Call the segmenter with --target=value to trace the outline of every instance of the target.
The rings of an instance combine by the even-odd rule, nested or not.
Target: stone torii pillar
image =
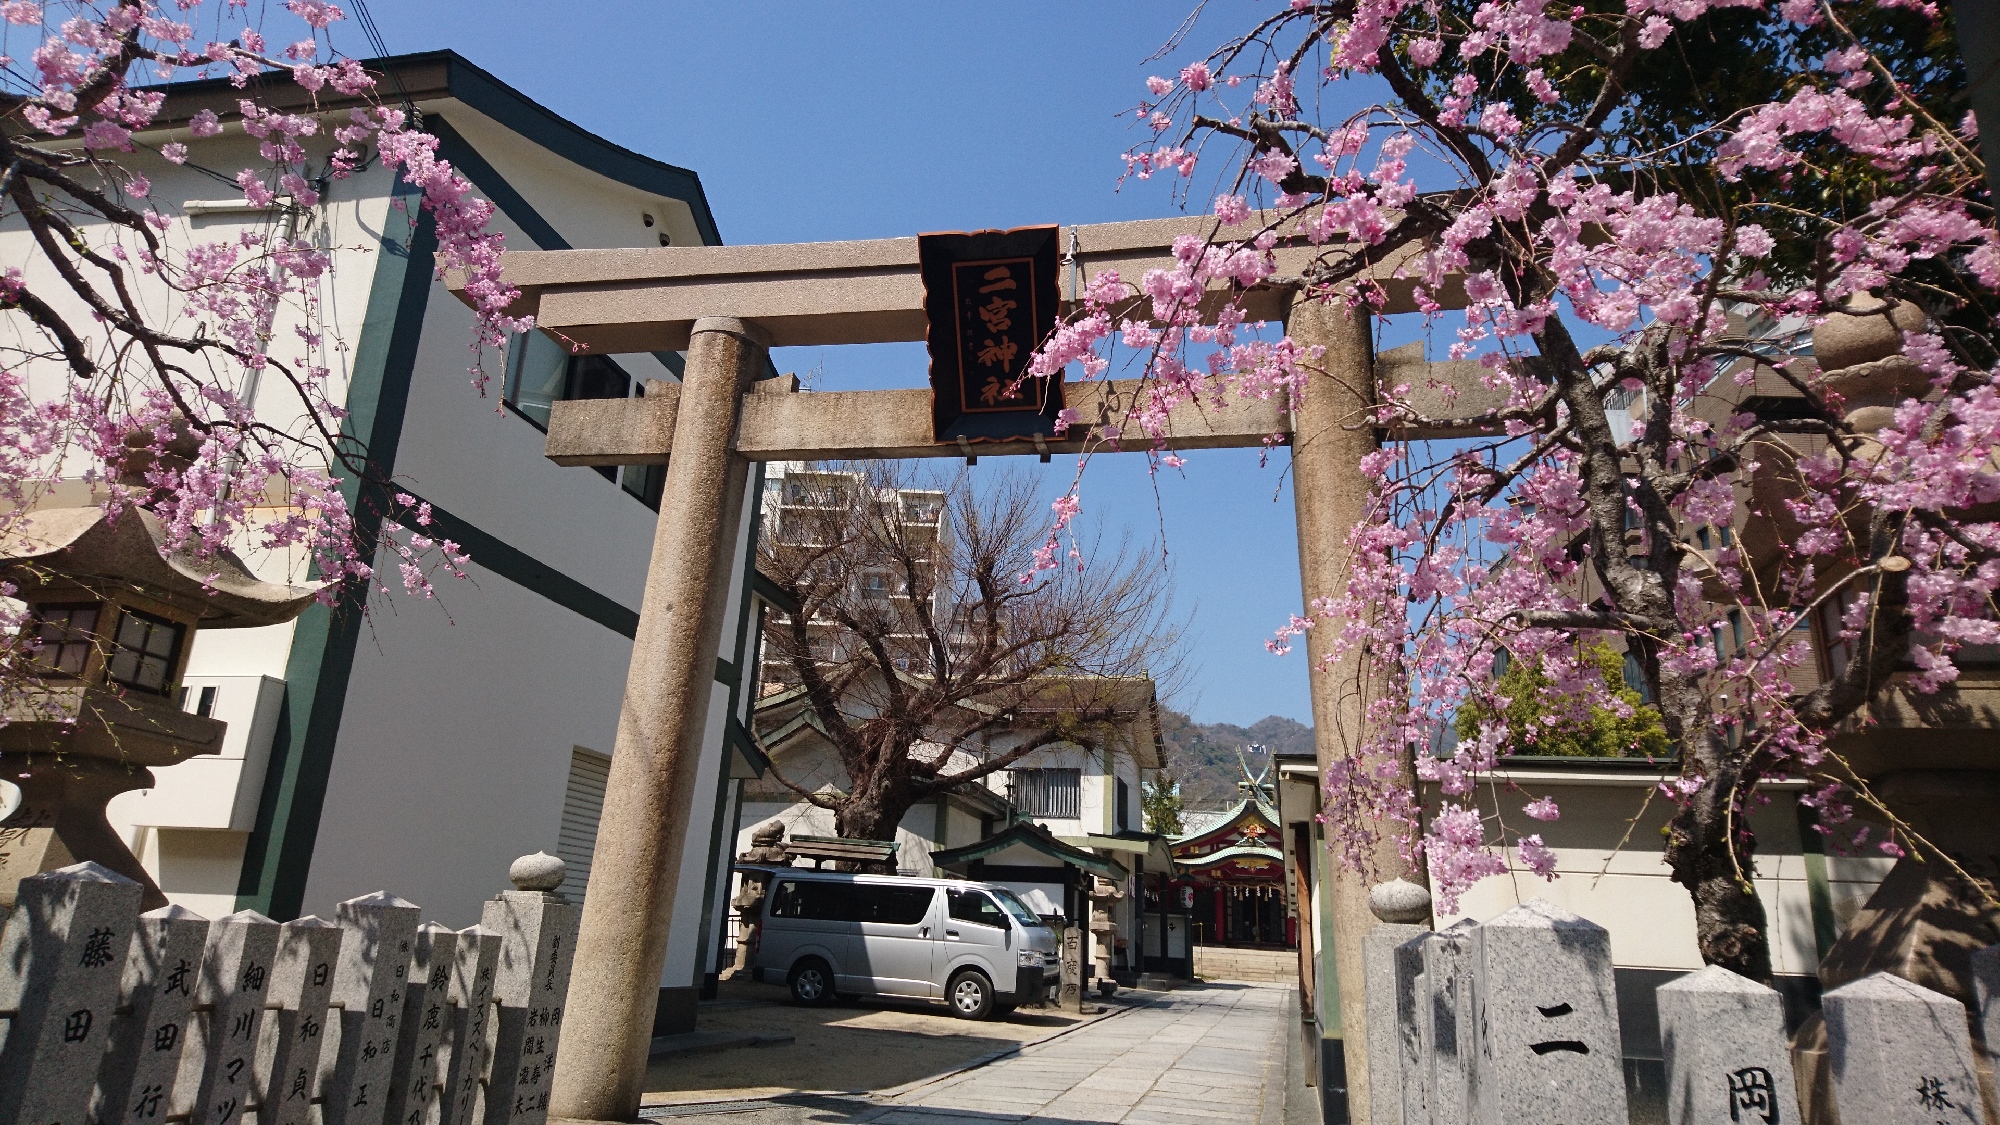
[[[1370,481],[1355,468],[1363,457],[1380,449],[1376,426],[1367,412],[1375,403],[1375,367],[1367,312],[1350,314],[1344,302],[1299,301],[1292,306],[1287,331],[1298,344],[1323,346],[1322,374],[1314,376],[1292,421],[1292,480],[1297,518],[1302,590],[1308,616],[1316,599],[1335,596],[1348,588],[1352,560],[1348,534],[1363,517]],[[1323,933],[1330,936],[1338,988],[1320,988],[1321,1035],[1343,1041],[1347,1115],[1353,1125],[1367,1125],[1369,1103],[1365,1020],[1363,938],[1377,921],[1368,908],[1368,881],[1341,866],[1341,857],[1327,852],[1320,857]],[[1330,623],[1305,634],[1317,762],[1322,779],[1334,764],[1357,755],[1368,733],[1367,708],[1386,688],[1385,679],[1351,654],[1327,666],[1334,626]],[[1378,829],[1369,863],[1385,876],[1402,872],[1402,861],[1388,833]],[[1323,1098],[1341,1076],[1321,1074]],[[1301,903],[1301,913],[1310,921],[1311,904]],[[1381,612],[1401,612],[1401,606],[1388,606]]]
[[[733,318],[705,316],[692,326],[657,527],[593,858],[593,870],[622,876],[595,882],[585,899],[572,980],[564,1012],[563,1053],[590,1062],[558,1069],[548,1112],[551,1120],[630,1121],[636,1118],[687,826],[685,820],[701,755],[728,588],[726,572],[745,498],[750,463],[733,450],[740,398],[765,363],[769,338],[751,324]]]

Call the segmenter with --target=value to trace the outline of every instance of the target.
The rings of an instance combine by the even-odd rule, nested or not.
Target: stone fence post
[[[1608,931],[1543,899],[1535,899],[1473,928],[1476,956],[1474,1020],[1478,1052],[1471,1068],[1477,1120],[1494,1125],[1535,1122],[1561,1122],[1565,1125],[1628,1125],[1628,1111],[1622,1064],[1622,1047]]]
[[[250,1103],[271,972],[275,963],[280,924],[256,912],[247,910],[232,914],[210,924],[196,1004],[206,1008],[193,1024],[198,1034],[183,1059],[183,1089],[193,1080],[192,1120],[203,1125],[234,1125]]]
[[[1800,1120],[1791,1049],[1785,1029],[1782,997],[1775,991],[1714,964],[1660,986],[1656,991],[1667,1080],[1668,1125],[1693,1125],[1726,1120],[1748,1122],[1794,1122]]]
[[[1842,1122],[1852,1125],[1985,1125],[1966,1011],[1956,1000],[1885,972],[1879,972],[1826,993],[1822,998],[1836,1106]]]
[[[136,931],[143,887],[94,862],[87,861],[21,880],[15,910],[0,938],[0,1012],[12,1015],[0,1056],[0,1125],[66,1125],[83,1120],[93,1093],[123,982],[124,964]]]
[[[1396,969],[1397,947],[1430,931],[1422,926],[1383,921],[1371,929],[1364,939],[1363,959],[1368,975],[1366,994],[1369,1009],[1366,1025],[1370,1089],[1370,1125],[1426,1125],[1422,1118],[1405,1121],[1400,1038],[1403,1022],[1400,1010],[1404,997]]]
[[[437,1125],[475,1125],[483,1120],[485,1085],[493,1055],[493,1035],[496,1022],[493,1018],[495,978],[502,942],[501,936],[477,925],[460,930],[452,984],[453,1023]]]
[[[566,874],[562,860],[539,852],[516,861],[508,874],[516,889],[502,893],[486,903],[480,925],[500,938],[493,996],[497,1006],[497,1031],[485,1107],[485,1125],[543,1125],[546,1119],[581,911],[556,890]]]
[[[319,1073],[343,932],[338,925],[310,914],[281,926],[270,998],[268,1052],[259,1062],[258,1125],[308,1125]]]
[[[340,903],[335,924],[311,915],[283,925],[249,910],[212,922],[176,905],[140,914],[143,886],[91,861],[23,879],[13,908],[0,915],[0,1125],[240,1125],[251,1117],[261,1125],[540,1125],[546,1116],[575,946],[579,910],[554,891],[565,875],[560,860],[540,854],[518,860],[510,873],[516,887],[486,904],[484,924],[455,931],[434,923],[418,927],[418,908],[384,891]]]
[[[437,1104],[440,1053],[445,1049],[453,1021],[448,1010],[458,939],[457,932],[432,921],[417,928],[409,985],[405,990],[402,1029],[385,1115],[388,1125],[424,1125],[432,1120]]]
[[[119,1015],[112,1025],[108,1052],[100,1066],[90,1117],[98,1122],[144,1125],[164,1119],[173,1105],[182,1056],[192,1021],[196,987],[210,923],[199,914],[173,904],[141,914],[124,964]]]
[[[323,1080],[322,1118],[326,1125],[382,1125],[394,1066],[408,972],[420,908],[384,891],[339,903],[335,912],[343,933],[334,984],[334,1002],[340,1009],[340,1038],[329,1075]]]

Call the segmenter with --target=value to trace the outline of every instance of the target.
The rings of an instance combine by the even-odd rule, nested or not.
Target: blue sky
[[[1140,137],[1123,111],[1141,96],[1147,73],[1172,73],[1184,60],[1147,63],[1193,7],[1193,0],[1130,0],[1124,3],[663,4],[591,0],[556,5],[505,0],[376,0],[370,7],[392,53],[452,48],[552,110],[619,144],[699,172],[725,241],[732,244],[855,239],[1042,223],[1084,223],[1173,215],[1178,205],[1162,182],[1118,184],[1121,152]],[[1174,703],[1204,721],[1252,722],[1271,713],[1311,722],[1303,651],[1279,659],[1262,642],[1300,606],[1292,501],[1281,448],[1261,467],[1257,449],[1190,453],[1185,471],[1150,480],[1140,455],[1096,457],[1085,478],[1085,530],[1164,539],[1177,573],[1176,599],[1193,610],[1190,688]],[[823,389],[922,386],[924,349],[914,344],[778,351],[780,370],[824,369]],[[1275,7],[1275,0],[1217,0],[1186,39],[1187,51],[1205,51]],[[351,24],[341,42],[351,54],[365,51]],[[1059,460],[1046,470],[1066,481],[1074,466]]]

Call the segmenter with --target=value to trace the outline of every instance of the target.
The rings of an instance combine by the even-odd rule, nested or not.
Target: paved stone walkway
[[[1026,1048],[986,1066],[874,1098],[787,1097],[736,1108],[711,1105],[695,1111],[704,1116],[726,1114],[729,1125],[974,1125],[980,1122],[1091,1123],[1118,1125],[1279,1125],[1284,1121],[1288,1027],[1295,1004],[1292,987],[1258,984],[1222,984],[1167,992],[1126,1012]]]

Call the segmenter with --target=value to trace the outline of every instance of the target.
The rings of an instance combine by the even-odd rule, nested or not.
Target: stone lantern
[[[6,725],[0,725],[0,778],[21,788],[21,802],[0,824],[0,903],[11,903],[20,878],[85,860],[95,861],[143,885],[145,909],[167,905],[161,891],[106,818],[105,805],[115,794],[154,786],[153,769],[221,750],[226,723],[182,710],[180,685],[197,630],[265,626],[292,620],[312,602],[319,588],[264,583],[227,550],[199,559],[167,552],[162,522],[143,508],[129,508],[112,519],[100,507],[37,509],[0,540],[0,580],[11,582],[30,613],[21,638],[33,685],[4,699]]]

